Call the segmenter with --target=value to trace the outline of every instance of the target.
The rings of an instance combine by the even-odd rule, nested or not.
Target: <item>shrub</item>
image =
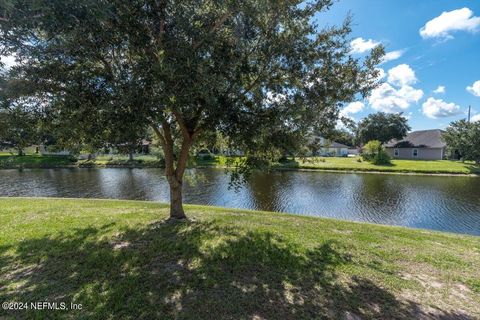
[[[372,162],[373,164],[378,165],[384,165],[389,164],[391,163],[391,159],[389,155],[385,150],[381,149],[380,149],[376,156],[374,158]]]
[[[285,156],[283,156],[279,158],[278,162],[281,163],[287,163],[291,161]]]
[[[210,154],[200,154],[198,157],[202,160],[207,161],[211,161],[215,160],[215,156]]]
[[[377,140],[374,140],[370,141],[363,147],[362,156],[363,159],[372,163],[376,165],[379,165],[390,164],[390,157],[387,152],[383,149],[381,142]]]

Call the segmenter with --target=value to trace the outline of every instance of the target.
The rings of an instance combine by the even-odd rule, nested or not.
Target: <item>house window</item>
[[[399,156],[399,149],[394,149],[394,156],[397,157]]]
[[[413,157],[418,157],[418,149],[413,149]]]

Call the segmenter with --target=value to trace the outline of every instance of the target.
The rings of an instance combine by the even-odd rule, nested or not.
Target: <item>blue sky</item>
[[[355,103],[343,110],[343,114],[358,120],[370,113],[379,111],[394,112],[402,111],[409,118],[409,122],[414,130],[437,128],[445,128],[452,121],[465,118],[470,104],[475,120],[480,118],[480,0],[339,0],[329,11],[318,16],[320,25],[329,24],[340,24],[350,11],[353,17],[352,49],[359,58],[369,52],[360,52],[377,43],[382,43],[393,59],[378,66],[385,71],[384,84],[373,93],[372,97],[360,103]],[[443,85],[444,90],[434,91]]]

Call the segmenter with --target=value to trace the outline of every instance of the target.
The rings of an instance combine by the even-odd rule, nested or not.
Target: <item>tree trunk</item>
[[[18,156],[23,156],[24,154],[23,155],[23,150],[19,148],[18,151]]]
[[[170,190],[170,219],[185,219],[186,217],[183,206],[182,191],[182,183],[175,179],[175,177],[169,178]]]
[[[189,150],[200,131],[192,134],[185,127],[183,120],[179,120],[179,125],[182,130],[183,138],[180,150],[177,157],[175,157],[174,150],[174,142],[172,135],[170,124],[167,120],[162,121],[162,133],[156,125],[151,126],[159,138],[160,142],[164,151],[165,161],[165,174],[169,183],[170,191],[170,219],[185,219],[186,217],[183,206],[182,191],[183,178],[189,155]],[[177,120],[181,118],[177,115]]]
[[[132,162],[133,162],[134,158],[133,157],[133,152],[134,151],[130,150],[129,155],[129,161]]]

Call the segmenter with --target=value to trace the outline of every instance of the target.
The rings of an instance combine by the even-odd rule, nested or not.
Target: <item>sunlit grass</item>
[[[373,318],[382,319],[447,318],[480,318],[480,268],[480,237],[469,236],[275,213],[217,208],[205,206],[186,206],[189,222],[164,222],[168,215],[168,205],[149,202],[98,200],[0,198],[0,301],[60,301],[82,303],[83,311],[29,311],[10,313],[0,310],[0,317],[9,315],[18,318],[45,318],[150,319],[154,318],[207,319],[252,319]]]
[[[390,165],[375,165],[358,157],[316,157],[314,158],[308,158],[304,159],[298,158],[294,161],[288,162],[283,164],[279,164],[279,167],[313,169],[336,170],[349,170],[372,171],[395,172],[433,173],[456,173],[463,174],[480,173],[480,167],[476,166],[470,162],[464,163],[460,161],[444,160],[407,160],[393,159]]]
[[[359,157],[311,157],[307,158],[298,158],[282,163],[273,163],[272,167],[278,169],[296,169],[358,171],[394,172],[403,173],[432,173],[455,174],[480,174],[480,167],[475,165],[471,162],[466,162],[447,160],[404,160],[394,159],[390,165],[375,165],[363,160]],[[0,169],[5,168],[49,168],[77,166],[82,167],[163,167],[165,162],[154,155],[135,155],[134,160],[130,161],[129,157],[125,155],[101,155],[89,160],[81,160],[75,161],[72,157],[58,156],[44,156],[33,154],[18,156],[3,151],[0,155]],[[202,157],[192,157],[189,163],[189,167],[203,167],[207,166],[220,167],[232,166],[242,158],[238,157],[211,156],[206,158]]]

